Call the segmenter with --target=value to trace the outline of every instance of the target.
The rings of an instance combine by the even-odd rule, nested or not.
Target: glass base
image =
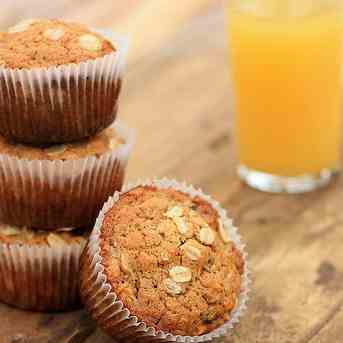
[[[264,192],[275,193],[300,194],[312,191],[327,185],[336,173],[336,171],[326,169],[315,175],[304,175],[297,177],[284,177],[253,170],[242,165],[238,167],[238,172],[240,179],[253,188]]]

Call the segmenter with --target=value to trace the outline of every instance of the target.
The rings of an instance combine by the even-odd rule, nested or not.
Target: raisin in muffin
[[[0,98],[0,134],[20,142],[33,143],[62,143],[81,139],[93,135],[111,124],[116,116],[122,76],[121,70],[126,51],[126,43],[117,41],[112,37],[108,37],[77,23],[70,23],[59,20],[29,19],[21,22],[5,31],[0,33],[0,84],[3,94]]]
[[[200,336],[211,332],[228,321],[239,300],[245,266],[244,258],[232,240],[218,213],[210,203],[197,196],[193,197],[173,188],[160,188],[142,185],[122,194],[104,214],[98,234],[93,232],[94,236],[84,257],[81,270],[81,293],[88,309],[92,313],[99,313],[96,307],[102,301],[96,296],[94,302],[88,301],[95,287],[90,286],[94,279],[89,277],[92,273],[92,251],[98,245],[101,268],[109,286],[132,316],[136,316],[140,322],[156,330],[175,335],[190,336]],[[111,334],[111,324],[98,318],[98,324]]]

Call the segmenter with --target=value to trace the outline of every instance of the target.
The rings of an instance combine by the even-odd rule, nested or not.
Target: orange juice
[[[233,5],[229,8],[229,43],[236,101],[236,115],[238,134],[238,145],[241,164],[250,169],[270,174],[289,177],[318,174],[324,170],[336,170],[339,162],[341,137],[341,82],[343,23],[341,11],[336,8],[326,7],[320,10],[300,15],[289,14],[284,8],[280,11],[273,9],[265,15],[261,15],[253,10],[245,10]],[[269,4],[285,3],[285,0],[268,0]],[[250,0],[239,0],[246,3]]]

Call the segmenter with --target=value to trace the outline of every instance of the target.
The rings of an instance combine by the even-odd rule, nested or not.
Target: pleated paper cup
[[[113,126],[119,136],[123,139],[125,143],[99,156],[91,155],[82,158],[70,160],[29,160],[10,155],[0,154],[0,221],[7,224],[18,226],[26,226],[44,230],[65,227],[92,227],[100,209],[109,196],[122,187],[125,170],[133,144],[133,131],[115,122]]]
[[[234,325],[238,323],[246,308],[246,304],[248,300],[249,286],[250,282],[247,261],[247,253],[236,228],[232,226],[232,222],[228,217],[225,210],[214,200],[200,190],[174,180],[163,179],[159,180],[140,182],[126,185],[121,193],[117,191],[106,203],[100,213],[86,248],[81,259],[81,296],[86,308],[93,318],[102,329],[118,341],[143,343],[154,342],[189,342],[193,343],[202,342],[216,342],[230,335],[233,329]],[[111,285],[107,280],[107,276],[102,261],[100,242],[101,229],[105,215],[113,206],[115,202],[119,200],[120,195],[138,186],[153,186],[159,189],[170,188],[180,191],[194,197],[198,197],[211,204],[218,213],[225,229],[227,230],[232,241],[243,256],[245,263],[244,271],[242,277],[240,296],[235,308],[230,314],[230,320],[223,325],[209,333],[199,336],[182,336],[156,330],[155,328],[149,326],[132,314],[125,306],[115,292]]]
[[[46,245],[10,244],[0,243],[0,301],[21,309],[46,312],[64,311],[77,309],[81,307],[79,288],[79,267],[80,257],[86,243],[86,239],[81,239],[77,242],[59,244],[52,246]]]
[[[79,140],[93,135],[110,125],[115,120],[118,108],[118,100],[121,89],[128,46],[127,38],[114,35],[111,31],[93,30],[109,40],[118,51],[97,59],[79,63],[46,68],[18,69],[0,68],[0,134],[17,142],[37,144],[62,143]]]

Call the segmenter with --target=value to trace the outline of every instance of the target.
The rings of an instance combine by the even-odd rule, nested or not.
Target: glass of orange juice
[[[341,90],[343,55],[343,19],[342,0],[231,0],[228,9],[228,37],[236,106],[236,116],[239,157],[240,161],[239,172],[240,177],[251,186],[263,191],[274,192],[300,193],[313,190],[328,183],[339,167],[342,132],[341,103],[342,96]]]

